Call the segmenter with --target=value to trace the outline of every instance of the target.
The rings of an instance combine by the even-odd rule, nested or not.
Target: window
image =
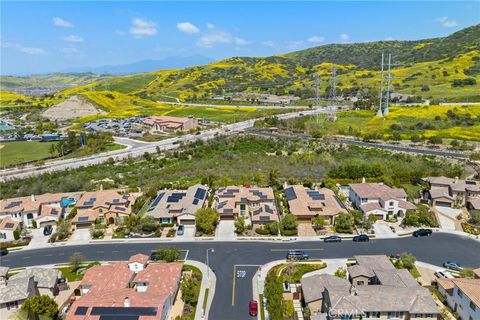
[[[462,298],[463,298],[463,292],[459,289],[457,289],[457,295]]]
[[[474,311],[476,311],[476,305],[472,302],[474,301],[470,301],[470,308]]]
[[[390,201],[389,204],[389,206],[392,206],[390,207],[394,206],[394,201]]]

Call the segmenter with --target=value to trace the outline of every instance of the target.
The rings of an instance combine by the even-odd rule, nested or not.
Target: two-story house
[[[349,198],[355,208],[359,209],[367,216],[374,215],[379,219],[387,219],[388,216],[396,215],[402,218],[408,209],[414,210],[417,209],[416,206],[407,201],[407,194],[402,188],[392,188],[382,183],[367,183],[363,182],[350,184]]]
[[[461,320],[473,320],[480,319],[480,279],[466,279],[462,278],[448,279],[439,278],[437,281],[439,291],[445,298],[449,307],[455,312],[457,313]]]
[[[427,200],[429,200],[433,206],[455,207],[456,206],[465,206],[470,209],[480,210],[480,182],[473,180],[465,180],[457,178],[450,178],[443,176],[438,177],[429,177],[422,179],[429,183],[430,188],[426,196]]]
[[[220,220],[232,220],[242,216],[248,224],[260,225],[271,222],[279,221],[273,189],[269,187],[265,188],[246,186],[228,186],[230,187],[219,188],[215,195],[213,204],[220,216]]]
[[[121,222],[132,213],[132,206],[138,194],[121,194],[114,190],[99,190],[101,191],[85,192],[76,204],[77,214],[73,217],[72,222],[77,228],[87,228],[96,222],[97,218],[101,223],[110,224],[114,224],[116,221]]]

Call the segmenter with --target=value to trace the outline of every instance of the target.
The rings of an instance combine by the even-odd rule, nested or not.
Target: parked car
[[[324,242],[326,243],[341,242],[342,240],[340,236],[330,236],[325,238],[324,237]]]
[[[290,250],[287,252],[286,259],[289,260],[306,260],[310,257],[309,256],[306,252],[299,250]]]
[[[43,230],[43,232],[44,236],[48,236],[52,234],[53,228],[51,225],[46,225]]]
[[[354,237],[353,236],[353,241],[356,242],[368,242],[370,240],[368,236],[364,234],[360,234],[362,235],[358,235]]]
[[[421,228],[423,229],[419,229],[413,232],[413,236],[415,237],[419,237],[428,236],[432,234],[432,230],[431,229],[427,229]]]
[[[2,249],[0,249],[0,256],[2,256],[7,255],[9,251],[7,250],[9,249],[4,248]]]
[[[183,235],[184,233],[184,225],[179,225],[177,229],[177,235]]]
[[[463,269],[463,267],[459,264],[453,261],[447,261],[443,263],[443,266],[448,269],[459,271]]]
[[[150,260],[155,261],[161,260],[161,258],[160,254],[156,252],[152,252],[150,256]]]
[[[258,304],[256,300],[251,300],[249,303],[249,315],[253,317],[257,316],[258,312]]]
[[[441,278],[452,279],[454,278],[452,274],[449,271],[445,270],[437,270],[434,274],[437,278]]]

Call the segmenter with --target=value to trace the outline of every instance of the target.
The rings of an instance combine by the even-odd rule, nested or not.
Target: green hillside
[[[88,81],[87,85],[71,86],[45,98],[35,99],[35,105],[47,106],[62,100],[74,94],[80,94],[85,96],[104,110],[112,112],[111,100],[103,99],[107,91],[113,94],[122,94],[122,101],[126,101],[125,110],[141,109],[159,101],[170,100],[165,96],[176,97],[183,101],[202,100],[216,94],[247,91],[280,94],[293,94],[305,99],[314,97],[314,79],[317,74],[321,77],[321,94],[327,96],[333,66],[337,71],[337,96],[354,96],[375,99],[378,94],[380,78],[380,57],[382,52],[392,54],[394,66],[392,68],[392,86],[394,92],[409,94],[438,101],[457,102],[480,101],[480,25],[475,25],[442,38],[411,41],[385,41],[362,43],[325,45],[287,54],[265,57],[234,57],[205,65],[176,70],[165,70],[134,75],[92,79],[87,77],[92,74],[83,75],[79,81]],[[59,76],[65,83],[74,84],[74,80],[69,81],[67,75]],[[6,85],[8,78],[2,78],[2,90],[9,89]],[[8,107],[14,101],[19,99],[9,99]]]

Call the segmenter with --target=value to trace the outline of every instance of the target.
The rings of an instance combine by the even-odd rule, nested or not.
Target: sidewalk
[[[216,280],[216,276],[214,272],[208,266],[203,263],[193,260],[186,260],[185,264],[191,265],[197,267],[202,273],[202,279],[199,297],[198,300],[197,307],[194,320],[208,319],[208,316],[215,292]],[[209,291],[205,310],[203,310],[203,306],[205,297],[205,292],[208,287]]]

